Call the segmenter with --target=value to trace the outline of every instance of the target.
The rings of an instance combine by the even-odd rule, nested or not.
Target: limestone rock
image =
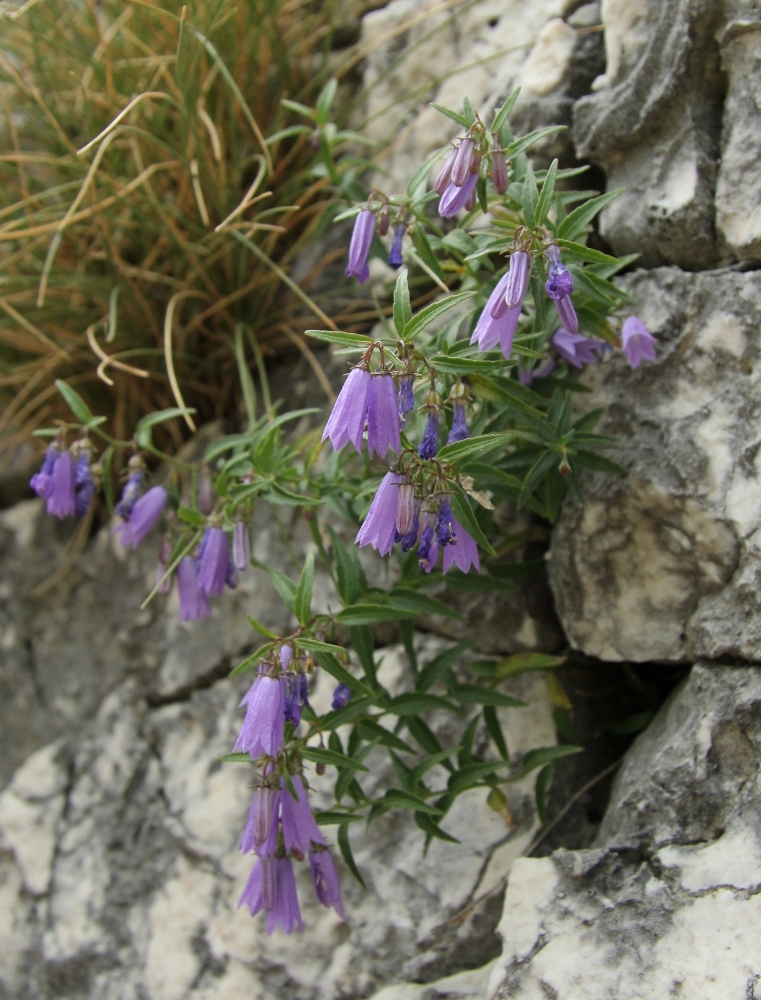
[[[761,283],[757,272],[740,273],[730,270],[690,275],[673,268],[637,272],[623,281],[639,313],[658,340],[657,359],[632,372],[623,357],[587,370],[583,378],[594,391],[583,399],[583,406],[607,408],[601,431],[619,437],[619,446],[609,454],[628,469],[623,479],[595,474],[586,479],[584,506],[569,500],[554,531],[548,566],[560,620],[573,646],[603,660],[670,661],[729,655],[754,660],[761,658],[761,559],[758,536],[761,496],[757,392],[759,357],[756,333],[761,317]]]
[[[645,0],[604,0],[602,11],[606,42],[607,72],[595,82],[596,93],[579,99],[574,108],[574,135],[579,156],[605,167],[609,189],[626,188],[625,193],[602,212],[600,231],[618,254],[639,253],[642,267],[673,263],[690,270],[713,266],[722,255],[714,234],[714,196],[720,148],[724,88],[716,34],[723,25],[721,5],[709,0],[668,0],[662,4]]]
[[[761,931],[761,866],[759,760],[761,748],[761,669],[699,666],[631,749],[618,777],[596,849],[556,852],[549,858],[522,858],[512,867],[500,929],[505,949],[491,976],[489,1000],[541,1000],[661,1000],[680,995],[709,1000],[760,996],[761,958],[756,942]]]

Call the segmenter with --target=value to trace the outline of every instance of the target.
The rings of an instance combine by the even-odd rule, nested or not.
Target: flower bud
[[[206,466],[202,466],[200,471],[198,487],[198,508],[201,513],[206,515],[210,514],[214,506],[214,502],[213,489],[210,472]]]
[[[388,233],[390,221],[388,211],[386,209],[380,213],[378,223],[378,230],[380,235],[384,236]]]
[[[531,259],[527,252],[520,250],[515,250],[510,257],[510,265],[505,295],[507,309],[512,309],[522,305],[529,284]]]
[[[496,150],[492,155],[492,175],[493,185],[496,193],[501,195],[507,193],[508,185],[507,161],[503,150]]]
[[[321,776],[325,774],[326,770],[326,765],[321,762],[317,762],[315,769],[317,774]]]
[[[475,141],[471,138],[466,138],[461,141],[452,169],[451,180],[454,185],[458,187],[462,187],[471,171],[471,167],[475,151]]]
[[[268,911],[274,909],[276,900],[276,865],[275,856],[260,858],[260,863],[262,868],[261,881],[261,896],[263,908]]]
[[[434,184],[434,189],[438,195],[442,195],[449,184],[451,179],[453,165],[458,153],[458,149],[454,146],[450,151],[447,158],[438,175]]]
[[[399,500],[397,509],[396,526],[398,533],[405,536],[411,529],[414,518],[415,509],[414,500],[414,488],[412,484],[405,482],[400,485],[399,490]]]

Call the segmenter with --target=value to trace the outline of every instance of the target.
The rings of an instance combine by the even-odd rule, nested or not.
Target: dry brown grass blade
[[[150,373],[142,369],[135,368],[120,361],[105,353],[95,340],[95,330],[98,325],[102,325],[108,321],[108,317],[87,328],[86,335],[89,345],[100,360],[96,373],[98,377],[109,386],[113,386],[114,382],[105,373],[105,368],[110,365],[123,371],[144,378],[148,378]]]
[[[178,407],[184,411],[183,418],[190,429],[194,433],[197,429],[191,416],[188,412],[179,386],[174,367],[172,337],[175,310],[178,304],[189,298],[209,298],[206,294],[198,290],[189,290],[177,292],[170,298],[165,315],[164,326],[164,350],[167,373],[171,388]]]
[[[51,340],[40,330],[20,313],[4,298],[0,298],[0,307],[20,325],[28,332],[48,348],[65,359],[69,359],[70,355],[66,351]]]

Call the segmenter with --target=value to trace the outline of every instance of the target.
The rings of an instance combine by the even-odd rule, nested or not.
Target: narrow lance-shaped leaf
[[[297,619],[301,625],[305,625],[311,617],[311,604],[314,580],[314,553],[310,552],[306,557],[294,601],[294,609]]]

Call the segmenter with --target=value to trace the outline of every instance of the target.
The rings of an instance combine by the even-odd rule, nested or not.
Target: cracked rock
[[[511,870],[500,929],[505,948],[491,975],[489,1000],[660,1000],[675,996],[715,1000],[756,997],[761,976],[761,954],[757,945],[761,919],[761,865],[759,760],[761,756],[761,667],[711,667],[697,664],[684,686],[664,705],[651,727],[637,739],[621,767],[595,849],[580,851],[557,850],[550,858],[520,858]]]

